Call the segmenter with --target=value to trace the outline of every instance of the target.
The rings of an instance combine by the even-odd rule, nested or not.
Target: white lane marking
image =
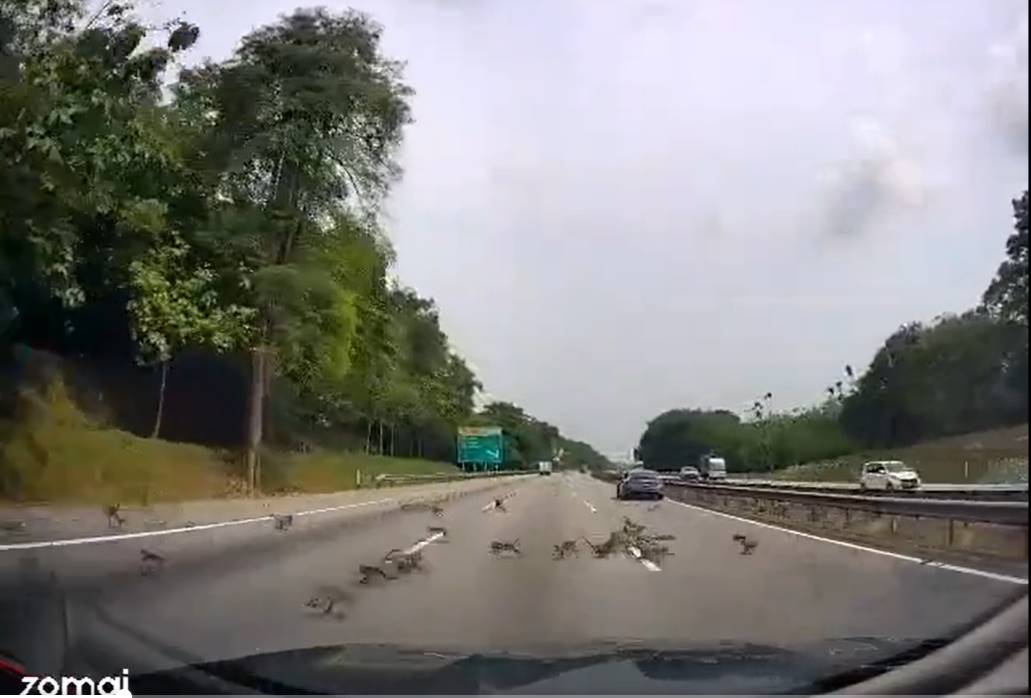
[[[589,509],[592,513],[597,513],[597,510],[587,499],[583,500],[584,503]]]
[[[661,569],[658,565],[644,557],[640,549],[636,546],[631,545],[627,547],[627,549],[635,559],[639,561],[648,570],[656,572],[661,571]]]
[[[269,514],[257,517],[159,530],[80,538],[8,544],[0,544],[0,552],[12,550],[21,550],[54,547],[60,547],[125,540],[139,538],[194,532],[232,526],[249,524],[271,520],[273,515]],[[316,509],[292,513],[292,516],[299,517],[393,502],[398,501],[394,498],[376,500]]]
[[[496,501],[497,500],[492,500],[492,501],[482,508],[481,511],[486,512],[493,509],[495,507]]]
[[[854,543],[827,538],[813,534],[794,530],[772,524],[756,521],[670,499],[665,500],[683,507],[761,527],[784,532],[805,538],[860,551],[867,552],[917,564],[923,566],[979,576],[999,581],[1023,585],[1028,585],[1028,579],[1020,577],[990,572],[988,571],[924,559],[909,555],[883,550]]]
[[[404,551],[405,554],[412,554],[418,551],[437,540],[444,537],[444,532],[437,532],[424,539],[421,539]]]

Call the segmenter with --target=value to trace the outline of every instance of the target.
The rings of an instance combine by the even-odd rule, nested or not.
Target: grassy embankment
[[[864,451],[833,459],[790,467],[776,471],[769,477],[788,480],[833,482],[842,481],[857,482],[862,462],[879,459],[901,460],[917,468],[923,480],[930,483],[1028,483],[1028,424],[1019,426],[997,429],[949,437],[921,443],[902,448]],[[756,477],[762,477],[761,473],[752,473]]]
[[[14,420],[0,420],[0,502],[142,503],[239,496],[243,489],[239,456],[196,445],[141,438],[127,432],[108,428],[90,419],[71,401],[61,381],[55,381],[43,392],[27,390],[20,395],[18,415]],[[266,494],[290,492],[326,492],[356,488],[359,469],[363,484],[371,484],[378,474],[456,474],[456,468],[448,463],[347,453],[318,452],[306,454],[291,454],[268,451],[263,455],[263,489]]]

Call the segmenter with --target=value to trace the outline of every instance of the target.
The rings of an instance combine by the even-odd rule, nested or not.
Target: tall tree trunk
[[[389,445],[390,455],[392,458],[395,454],[395,436],[396,428],[392,423],[389,428]]]
[[[159,436],[160,430],[162,424],[168,369],[169,371],[169,360],[164,360],[161,365],[161,373],[158,400],[154,424],[153,429],[150,437],[156,440]]]
[[[371,419],[367,418],[366,421],[366,425],[365,450],[364,449],[365,454],[370,454],[371,444],[372,428],[373,422]]]
[[[259,462],[259,449],[262,441],[265,382],[264,378],[265,370],[265,348],[261,346],[251,351],[251,378],[248,411],[246,464],[247,462],[247,493],[252,495],[256,492]]]
[[[378,454],[383,456],[384,452],[384,440],[383,421],[378,419],[379,437],[379,447]]]
[[[246,448],[247,490],[250,495],[256,494],[260,481],[260,459],[259,450],[262,442],[266,396],[271,372],[267,365],[270,340],[272,333],[272,308],[270,304],[264,310],[262,332],[258,346],[251,350],[251,376],[248,406]],[[296,165],[281,152],[273,174],[275,184],[267,207],[273,211],[290,211],[297,215],[296,207],[300,186]],[[274,260],[276,264],[283,264],[288,261],[301,230],[302,222],[299,215],[297,221],[280,241]]]

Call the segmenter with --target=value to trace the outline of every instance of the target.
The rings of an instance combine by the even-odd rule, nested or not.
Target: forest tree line
[[[1028,421],[1028,191],[1012,202],[1015,228],[1006,243],[1005,257],[977,307],[958,315],[946,314],[929,323],[914,322],[903,325],[885,340],[865,371],[858,375],[851,365],[843,366],[841,375],[830,380],[820,405],[785,413],[772,410],[773,394],[764,391],[743,415],[725,410],[672,409],[650,420],[640,439],[638,455],[649,467],[667,469],[696,464],[699,456],[714,451],[726,457],[729,469],[737,471],[766,471],[799,463],[829,459],[861,449],[904,446],[934,438],[1023,423]]]
[[[451,459],[456,425],[476,420],[477,375],[447,341],[435,303],[391,278],[394,254],[379,216],[384,199],[401,174],[396,155],[410,114],[411,89],[404,83],[401,63],[381,53],[382,26],[358,11],[298,10],[243,37],[231,58],[182,69],[184,56],[201,38],[199,27],[180,19],[156,27],[140,20],[131,1],[20,0],[0,4],[0,346],[10,359],[13,348],[27,346],[89,365],[121,366],[153,388],[151,401],[129,408],[148,417],[144,435],[165,437],[165,394],[178,395],[176,439],[205,431],[204,410],[221,378],[235,408],[206,418],[232,427],[208,432],[208,439],[243,448],[251,487],[257,484],[263,444],[300,448],[341,445],[376,453]],[[544,452],[528,435],[540,423],[525,414],[506,428],[524,436],[513,440],[518,465]]]

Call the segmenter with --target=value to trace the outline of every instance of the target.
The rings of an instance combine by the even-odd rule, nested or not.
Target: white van
[[[714,455],[707,455],[700,458],[698,471],[699,470],[702,480],[725,480],[727,476],[725,459]]]
[[[552,475],[552,463],[549,461],[538,461],[538,475]]]

